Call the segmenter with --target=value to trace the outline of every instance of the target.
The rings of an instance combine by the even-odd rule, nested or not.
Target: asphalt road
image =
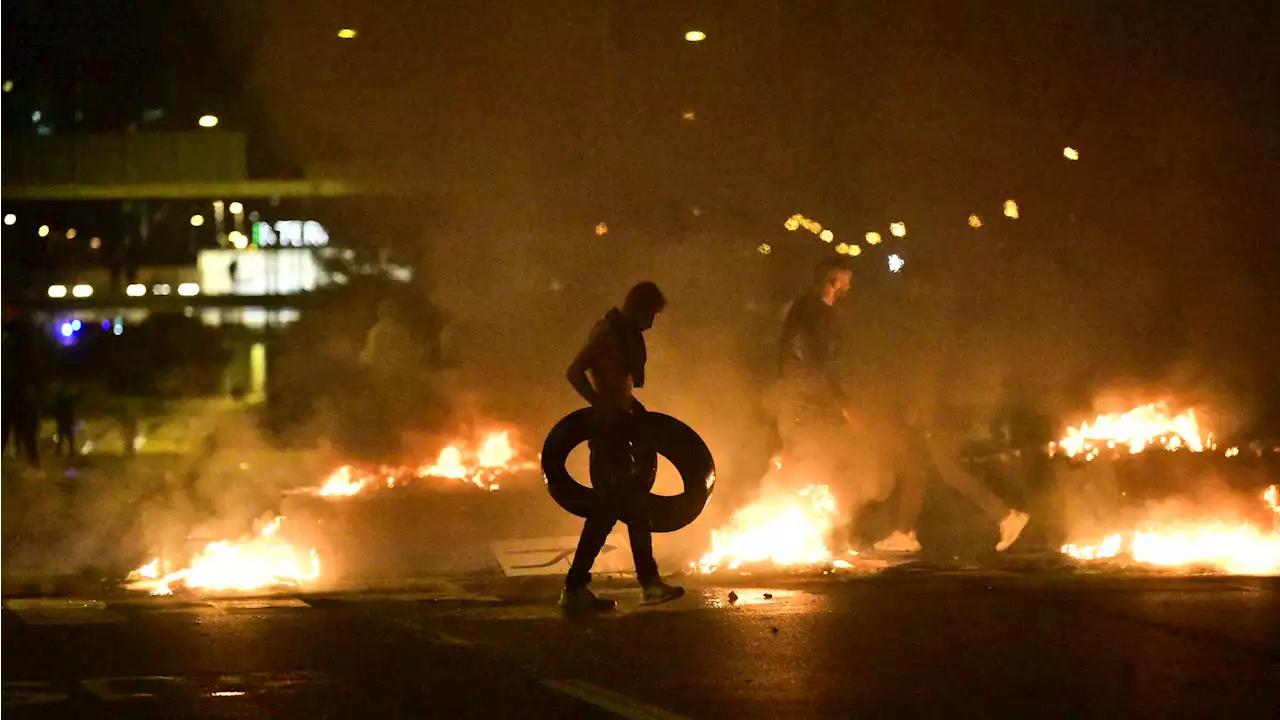
[[[3,617],[4,717],[542,718],[1159,717],[1280,717],[1280,580],[1238,578],[1027,577],[1009,574],[921,573],[832,581],[734,583],[697,587],[683,600],[656,608],[638,608],[638,593],[624,584],[600,588],[621,601],[617,613],[590,619],[566,620],[554,608],[551,586],[500,586],[494,598],[449,584],[396,592],[172,600],[6,599]]]

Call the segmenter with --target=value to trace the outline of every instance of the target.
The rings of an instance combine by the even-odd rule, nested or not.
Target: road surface
[[[583,620],[562,619],[553,605],[553,585],[502,585],[477,593],[449,581],[396,591],[178,599],[6,598],[3,616],[4,717],[561,718],[1144,717],[1279,717],[1280,709],[1280,582],[1275,579],[1093,577],[934,572],[831,581],[725,580],[692,586],[688,598],[657,608],[639,608],[637,592],[623,583],[600,588],[621,602],[616,614]]]

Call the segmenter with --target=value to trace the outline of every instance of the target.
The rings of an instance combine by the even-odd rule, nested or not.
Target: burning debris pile
[[[210,543],[184,568],[162,574],[160,558],[155,559],[130,574],[128,589],[147,591],[154,595],[172,595],[175,587],[216,591],[244,591],[286,586],[297,586],[317,579],[320,574],[320,559],[314,547],[306,551],[295,548],[281,537],[280,530],[284,517],[276,516],[257,535],[236,541],[219,541]]]
[[[850,567],[849,563],[834,556],[826,543],[838,520],[838,505],[829,485],[814,484],[792,492],[776,491],[767,493],[760,499],[736,512],[728,525],[712,532],[711,550],[692,566],[702,573],[713,573],[720,569],[735,570],[755,564],[768,563],[777,567],[812,567],[817,566]]]
[[[1141,406],[1121,414],[1099,415],[1092,423],[1084,422],[1078,427],[1068,428],[1064,439],[1050,444],[1049,454],[1092,461],[1103,452],[1127,452],[1135,455],[1149,448],[1157,447],[1172,451],[1186,449],[1196,453],[1216,449],[1212,433],[1202,431],[1194,408],[1174,415],[1165,402]]]
[[[488,491],[499,490],[501,477],[510,473],[536,469],[536,463],[529,461],[519,461],[508,430],[485,433],[473,450],[466,450],[458,444],[446,446],[432,463],[416,466],[381,466],[374,470],[362,470],[350,465],[341,466],[333,472],[322,486],[314,490],[319,496],[337,498],[357,495],[367,488],[382,486],[390,488],[418,479],[435,478],[458,480]]]
[[[1232,574],[1268,575],[1280,573],[1280,485],[1272,485],[1261,494],[1261,499],[1272,512],[1271,528],[1264,529],[1253,523],[1224,521],[1217,519],[1180,519],[1146,523],[1143,527],[1110,534],[1096,543],[1070,543],[1060,548],[1064,554],[1084,562],[1130,559],[1141,564],[1164,567],[1204,568]]]
[[[295,587],[316,581],[321,573],[321,559],[315,548],[300,549],[285,539],[281,531],[284,516],[267,517],[257,534],[237,540],[222,540],[209,543],[181,569],[169,570],[162,558],[156,558],[129,574],[126,588],[164,596],[185,589],[194,590],[242,592],[283,587]],[[323,484],[294,492],[328,498],[351,497],[373,488],[394,487],[414,481],[435,478],[457,481],[484,491],[498,491],[500,479],[512,473],[536,469],[536,463],[519,459],[509,431],[486,432],[472,448],[458,443],[445,447],[433,462],[417,466],[383,466],[368,472],[347,464],[333,471]]]

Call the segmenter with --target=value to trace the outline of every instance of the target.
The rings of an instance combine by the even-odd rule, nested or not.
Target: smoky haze
[[[451,404],[519,424],[534,445],[559,417],[579,404],[562,374],[593,323],[640,279],[658,282],[671,303],[649,336],[650,365],[642,402],[687,421],[707,439],[721,469],[717,500],[693,529],[661,542],[700,549],[706,533],[757,486],[772,448],[766,396],[781,313],[831,246],[781,223],[797,211],[821,222],[846,243],[878,230],[886,241],[855,258],[854,290],[844,309],[847,383],[869,412],[888,423],[900,395],[919,385],[907,368],[930,367],[933,394],[990,408],[1012,393],[1031,395],[1058,420],[1085,414],[1110,393],[1145,401],[1171,395],[1189,405],[1208,397],[1235,428],[1276,404],[1277,316],[1274,169],[1280,165],[1280,76],[1274,3],[1234,2],[1227,12],[1163,3],[759,3],[746,7],[674,2],[255,2],[210,0],[199,5],[222,50],[218,58],[243,76],[244,121],[272,140],[261,152],[280,161],[259,171],[406,181],[422,191],[404,203],[353,202],[343,223],[354,242],[386,243],[411,258],[447,319]],[[907,260],[901,275],[888,274],[884,257],[892,251]],[[1018,220],[1001,216],[1007,198],[1019,203]],[[708,36],[696,46],[682,39],[695,26]],[[907,223],[905,239],[888,235],[893,221]],[[335,37],[346,26],[359,31],[351,42]],[[1061,156],[1068,144],[1081,152],[1075,163]]]

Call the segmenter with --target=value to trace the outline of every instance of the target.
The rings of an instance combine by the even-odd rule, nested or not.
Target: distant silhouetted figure
[[[38,471],[40,467],[38,444],[39,416],[39,382],[37,360],[35,356],[35,330],[22,321],[17,321],[4,328],[3,341],[3,386],[0,399],[2,406],[4,447],[7,448],[11,437],[14,438],[18,454],[25,457],[31,470]]]
[[[68,384],[61,384],[54,397],[51,409],[56,426],[57,443],[55,452],[59,456],[63,456],[63,449],[65,444],[67,457],[75,457],[78,453],[75,438],[76,413],[80,400],[80,392]]]

